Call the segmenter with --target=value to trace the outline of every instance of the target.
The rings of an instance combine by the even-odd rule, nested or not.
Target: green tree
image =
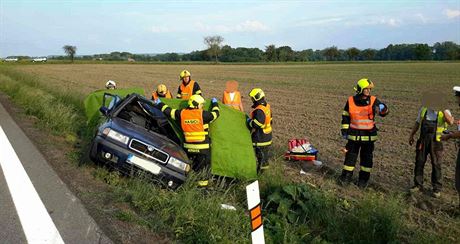
[[[432,51],[430,47],[426,44],[416,44],[414,52],[415,56],[415,59],[420,60],[428,60],[432,59]]]
[[[64,48],[63,49],[66,54],[70,57],[72,63],[74,60],[74,58],[77,48],[76,46],[66,45],[62,47]]]
[[[278,47],[276,51],[278,55],[278,61],[284,62],[289,61],[293,61],[294,59],[294,52],[291,47],[287,46]]]
[[[360,53],[360,50],[359,49],[355,47],[352,47],[348,49],[345,52],[345,53],[348,58],[348,59],[353,61],[356,60]]]
[[[360,55],[362,60],[374,60],[376,58],[377,50],[373,49],[372,49],[368,48],[370,49],[365,49],[361,51]]]
[[[215,36],[208,36],[204,38],[204,42],[207,46],[208,47],[207,52],[211,59],[214,57],[216,64],[218,61],[218,57],[220,53],[222,44],[224,40],[225,39],[221,36],[217,35]]]
[[[326,48],[322,51],[324,56],[325,56],[328,61],[338,60],[336,59],[340,56],[340,52],[336,46],[331,46],[333,47]]]
[[[271,44],[271,45],[265,47],[265,56],[266,60],[270,62],[274,62],[278,61],[278,59],[277,50],[275,45]]]

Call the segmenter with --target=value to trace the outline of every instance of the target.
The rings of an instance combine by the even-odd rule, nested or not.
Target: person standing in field
[[[460,139],[460,120],[458,121],[457,122],[457,131],[448,134],[444,134],[440,137],[442,141],[447,141],[451,139],[457,139],[457,146],[458,150],[456,162],[455,179],[455,186],[458,193],[459,200],[459,204],[458,206],[460,210]],[[453,89],[457,98],[457,102],[460,107],[460,86],[455,86]]]
[[[373,165],[373,158],[374,144],[377,139],[377,129],[375,125],[375,115],[377,114],[384,118],[389,112],[388,107],[374,96],[371,96],[371,90],[375,86],[368,78],[363,78],[357,82],[355,87],[356,95],[349,97],[342,113],[341,133],[343,138],[348,140],[344,150],[345,154],[344,164],[341,176],[339,178],[339,184],[344,185],[349,184],[352,180],[353,173],[358,156],[360,156],[360,168],[358,181],[358,185],[361,189],[367,187]]]
[[[152,100],[156,100],[158,98],[166,98],[171,99],[172,97],[172,96],[171,92],[167,89],[166,85],[162,84],[159,84],[157,87],[156,91],[153,91],[152,94]]]
[[[253,110],[250,115],[247,119],[247,125],[251,132],[251,136],[253,144],[257,159],[257,171],[265,170],[269,168],[269,161],[268,163],[270,145],[272,144],[272,115],[270,105],[266,102],[264,93],[262,89],[258,88],[253,88],[249,94],[250,97],[253,103]]]
[[[233,80],[231,81],[227,81],[226,84],[226,88],[223,94],[223,98],[222,100],[223,104],[227,105],[231,107],[240,111],[244,111],[240,92],[238,90],[238,82]]]
[[[188,70],[183,70],[180,74],[180,78],[181,82],[180,87],[179,85],[177,95],[176,97],[180,99],[187,100],[193,95],[202,95],[202,93],[200,87],[197,82],[191,79],[191,74]]]
[[[443,148],[441,138],[443,131],[447,130],[447,126],[453,124],[454,120],[449,110],[437,110],[432,108],[436,107],[440,107],[435,105],[436,102],[441,100],[441,94],[431,93],[424,93],[422,101],[422,106],[419,111],[414,125],[409,137],[409,144],[413,146],[415,133],[420,129],[420,135],[416,145],[416,155],[414,173],[414,185],[411,189],[411,192],[423,191],[423,185],[424,167],[427,160],[427,156],[430,155],[432,167],[431,181],[433,189],[433,197],[438,198],[441,196],[442,182],[441,163]]]
[[[204,98],[199,95],[192,95],[188,101],[188,107],[184,109],[173,109],[161,102],[160,98],[155,100],[156,107],[162,111],[168,117],[179,122],[184,135],[184,141],[183,146],[189,157],[193,162],[192,167],[193,171],[209,170],[211,163],[211,140],[208,129],[210,124],[219,117],[220,111],[216,97],[211,99],[211,112],[202,109],[205,102]],[[208,186],[208,178],[198,181],[199,186]]]

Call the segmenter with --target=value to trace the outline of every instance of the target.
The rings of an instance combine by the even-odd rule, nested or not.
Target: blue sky
[[[309,48],[320,49],[334,45],[340,48],[356,47],[361,48],[382,48],[391,43],[429,43],[448,40],[460,43],[460,0],[450,1],[435,0],[431,1],[412,0],[362,1],[241,1],[210,1],[200,0],[178,1],[23,1],[0,0],[0,57],[11,55],[24,55],[37,56],[55,54],[63,54],[62,46],[69,44],[77,46],[77,54],[107,53],[113,51],[125,51],[137,53],[187,52],[204,49],[203,37],[216,34],[224,37],[225,43],[232,46],[257,47],[264,49],[265,45],[274,44],[278,46],[289,45],[296,51]]]

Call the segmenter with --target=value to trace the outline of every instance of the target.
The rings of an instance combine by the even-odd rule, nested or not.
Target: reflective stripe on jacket
[[[201,142],[205,141],[207,133],[204,128],[203,119],[203,109],[183,109],[180,114],[181,120],[181,127],[183,131],[185,140],[188,143]]]
[[[350,128],[358,130],[372,130],[375,126],[373,106],[376,99],[376,97],[371,95],[370,99],[370,103],[366,106],[358,106],[355,104],[353,96],[350,96],[348,100],[350,120]]]
[[[235,109],[240,110],[241,99],[241,95],[240,92],[236,91],[234,93],[234,99],[232,100],[229,92],[224,91],[223,100],[222,99],[223,104],[227,105]]]
[[[193,94],[194,96],[193,91],[195,82],[194,80],[190,80],[188,84],[187,83],[186,87],[182,81],[181,84],[179,88],[180,92],[181,93],[177,96],[182,99],[184,100],[188,100]],[[179,96],[180,94],[180,97]]]
[[[442,111],[438,111],[437,114],[437,118],[436,137],[436,141],[440,142],[443,131],[447,129],[447,124],[444,118],[444,114]],[[421,115],[420,119],[421,117],[420,127],[422,123],[422,122],[425,118],[428,108],[426,107],[422,107]]]
[[[265,106],[261,104],[259,104],[251,113],[251,118],[253,122],[254,123],[258,125],[263,131],[266,134],[268,134],[272,132],[272,128],[271,124],[272,120],[271,113],[270,105],[268,104]],[[265,121],[263,122],[258,121],[254,118],[253,114],[255,110],[259,110],[258,109],[262,110],[264,112],[265,116]]]

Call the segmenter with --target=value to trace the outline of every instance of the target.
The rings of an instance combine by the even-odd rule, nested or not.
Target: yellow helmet
[[[361,94],[364,89],[367,88],[371,89],[375,87],[374,86],[373,82],[366,78],[365,78],[358,80],[356,87],[355,85],[354,90],[359,94]]]
[[[166,94],[167,90],[167,87],[163,84],[159,84],[157,87],[157,93],[162,95]]]
[[[191,75],[192,74],[188,71],[187,70],[183,70],[180,74],[180,78],[182,81],[183,78],[188,76],[189,78]]]
[[[265,97],[265,95],[262,89],[258,88],[253,88],[255,89],[252,89],[250,93],[249,94],[249,95],[252,99],[254,101],[258,101],[263,98]]]
[[[189,98],[188,103],[189,108],[198,108],[199,104],[203,104],[205,101],[205,99],[200,95],[193,95]]]

